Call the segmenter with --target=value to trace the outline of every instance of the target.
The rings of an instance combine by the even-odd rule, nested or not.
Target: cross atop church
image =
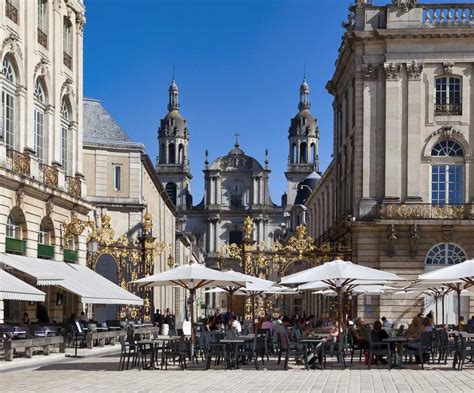
[[[234,135],[236,139],[235,143],[235,147],[239,147],[239,139],[240,135],[237,131]]]

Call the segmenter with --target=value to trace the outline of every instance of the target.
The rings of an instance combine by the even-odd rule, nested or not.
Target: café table
[[[232,364],[230,361],[229,355],[233,353],[234,355],[234,364],[236,369],[240,368],[239,367],[238,358],[240,349],[245,342],[255,339],[255,334],[248,335],[242,336],[237,336],[234,338],[223,338],[218,342],[224,344],[224,356],[228,366],[231,368]]]
[[[405,337],[401,336],[392,336],[394,337],[389,337],[382,340],[384,342],[392,344],[396,350],[392,351],[393,357],[392,367],[395,368],[403,368],[402,366],[403,352],[403,347],[408,341],[409,340]],[[392,359],[388,360],[392,362]]]
[[[139,348],[143,348],[150,347],[150,366],[143,368],[146,369],[151,369],[160,370],[156,367],[157,359],[157,353],[159,349],[163,350],[165,343],[171,341],[179,339],[178,335],[174,337],[168,336],[159,336],[152,339],[146,339],[140,340],[136,342]],[[161,365],[165,364],[164,363],[164,358],[162,352],[162,360]]]
[[[299,338],[299,342],[306,345],[312,349],[308,352],[306,356],[309,356],[312,352],[316,358],[319,358],[319,364],[315,363],[311,366],[316,368],[323,369],[324,347],[323,343],[325,342],[329,334],[319,334],[315,335],[307,336]],[[321,345],[321,352],[318,354],[317,348]]]

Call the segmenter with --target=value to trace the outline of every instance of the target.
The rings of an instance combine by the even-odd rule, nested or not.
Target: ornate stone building
[[[84,17],[84,8],[82,0],[32,2],[24,0],[6,0],[1,3],[0,16],[0,60],[2,66],[0,76],[1,104],[0,117],[0,252],[2,265],[12,254],[75,262],[85,265],[86,261],[85,235],[72,236],[66,240],[63,224],[74,218],[84,219],[92,206],[84,200],[86,187],[83,175],[82,154],[82,53]],[[42,287],[47,296],[44,304],[51,318],[60,321],[69,317],[70,313],[80,309],[78,297],[55,286]],[[26,302],[0,302],[0,320],[19,317],[25,310],[34,319],[37,305]]]
[[[474,53],[474,4],[419,4],[415,1],[394,1],[389,5],[375,6],[369,1],[359,0],[351,7],[334,74],[326,86],[334,98],[334,142],[333,159],[307,202],[310,212],[311,234],[321,241],[329,240],[352,249],[352,261],[392,272],[412,280],[420,273],[462,261],[474,255],[473,239],[474,212],[472,206],[474,195],[471,166],[473,137],[472,116]],[[384,315],[397,322],[406,322],[421,309],[433,308],[432,299],[424,302],[419,298],[392,295],[378,298],[359,298],[357,313],[369,319]],[[474,312],[474,297],[462,296],[461,313],[466,317]],[[448,299],[445,320],[455,324],[457,307],[454,299]]]
[[[177,210],[160,181],[153,165],[145,152],[143,145],[131,141],[127,135],[97,100],[84,99],[84,157],[85,173],[88,183],[88,198],[96,207],[95,218],[98,227],[103,227],[104,219],[113,231],[106,239],[99,239],[97,250],[89,250],[88,257],[89,266],[110,280],[145,298],[144,310],[134,306],[98,305],[94,307],[94,317],[99,320],[115,319],[117,314],[122,318],[134,319],[143,316],[147,320],[156,308],[163,310],[168,307],[175,313],[177,322],[182,320],[186,309],[186,294],[182,288],[158,287],[151,289],[141,289],[129,282],[148,275],[158,273],[200,258],[197,250],[193,250],[192,245],[185,235],[176,232]]]

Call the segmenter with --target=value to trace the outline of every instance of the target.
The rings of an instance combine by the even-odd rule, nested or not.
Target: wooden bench
[[[7,361],[13,361],[14,350],[20,348],[25,348],[25,358],[31,358],[33,354],[33,349],[36,347],[43,347],[43,355],[49,355],[51,351],[51,346],[55,345],[59,345],[59,352],[64,354],[65,350],[65,341],[63,336],[56,336],[52,337],[41,337],[28,339],[10,340],[4,341],[5,359]]]
[[[135,327],[130,329],[132,329],[131,331],[133,335],[138,334],[142,335],[149,334],[159,333],[159,327],[157,326],[148,326],[144,327]]]
[[[111,344],[111,345],[115,345],[115,339],[127,335],[127,332],[123,330],[113,330],[115,331],[92,332],[87,332],[86,337],[87,349],[92,349],[94,341],[98,340],[99,347],[103,347],[107,338]]]

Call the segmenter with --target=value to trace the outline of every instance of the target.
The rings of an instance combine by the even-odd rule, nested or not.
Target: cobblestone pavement
[[[423,372],[419,366],[411,365],[402,370],[389,370],[385,367],[374,367],[369,371],[365,365],[355,365],[348,370],[332,367],[324,371],[314,370],[306,371],[300,366],[293,365],[289,371],[285,371],[272,360],[266,364],[266,370],[255,371],[250,365],[238,370],[226,370],[217,367],[207,371],[199,370],[182,371],[173,366],[166,370],[139,370],[118,371],[118,354],[114,354],[102,352],[80,359],[57,358],[46,363],[43,357],[39,356],[36,364],[31,363],[22,369],[0,369],[0,392],[24,392],[109,391],[146,392],[150,391],[185,392],[284,392],[391,392],[474,392],[474,366],[466,366],[463,372],[453,370],[448,366],[427,366]]]

